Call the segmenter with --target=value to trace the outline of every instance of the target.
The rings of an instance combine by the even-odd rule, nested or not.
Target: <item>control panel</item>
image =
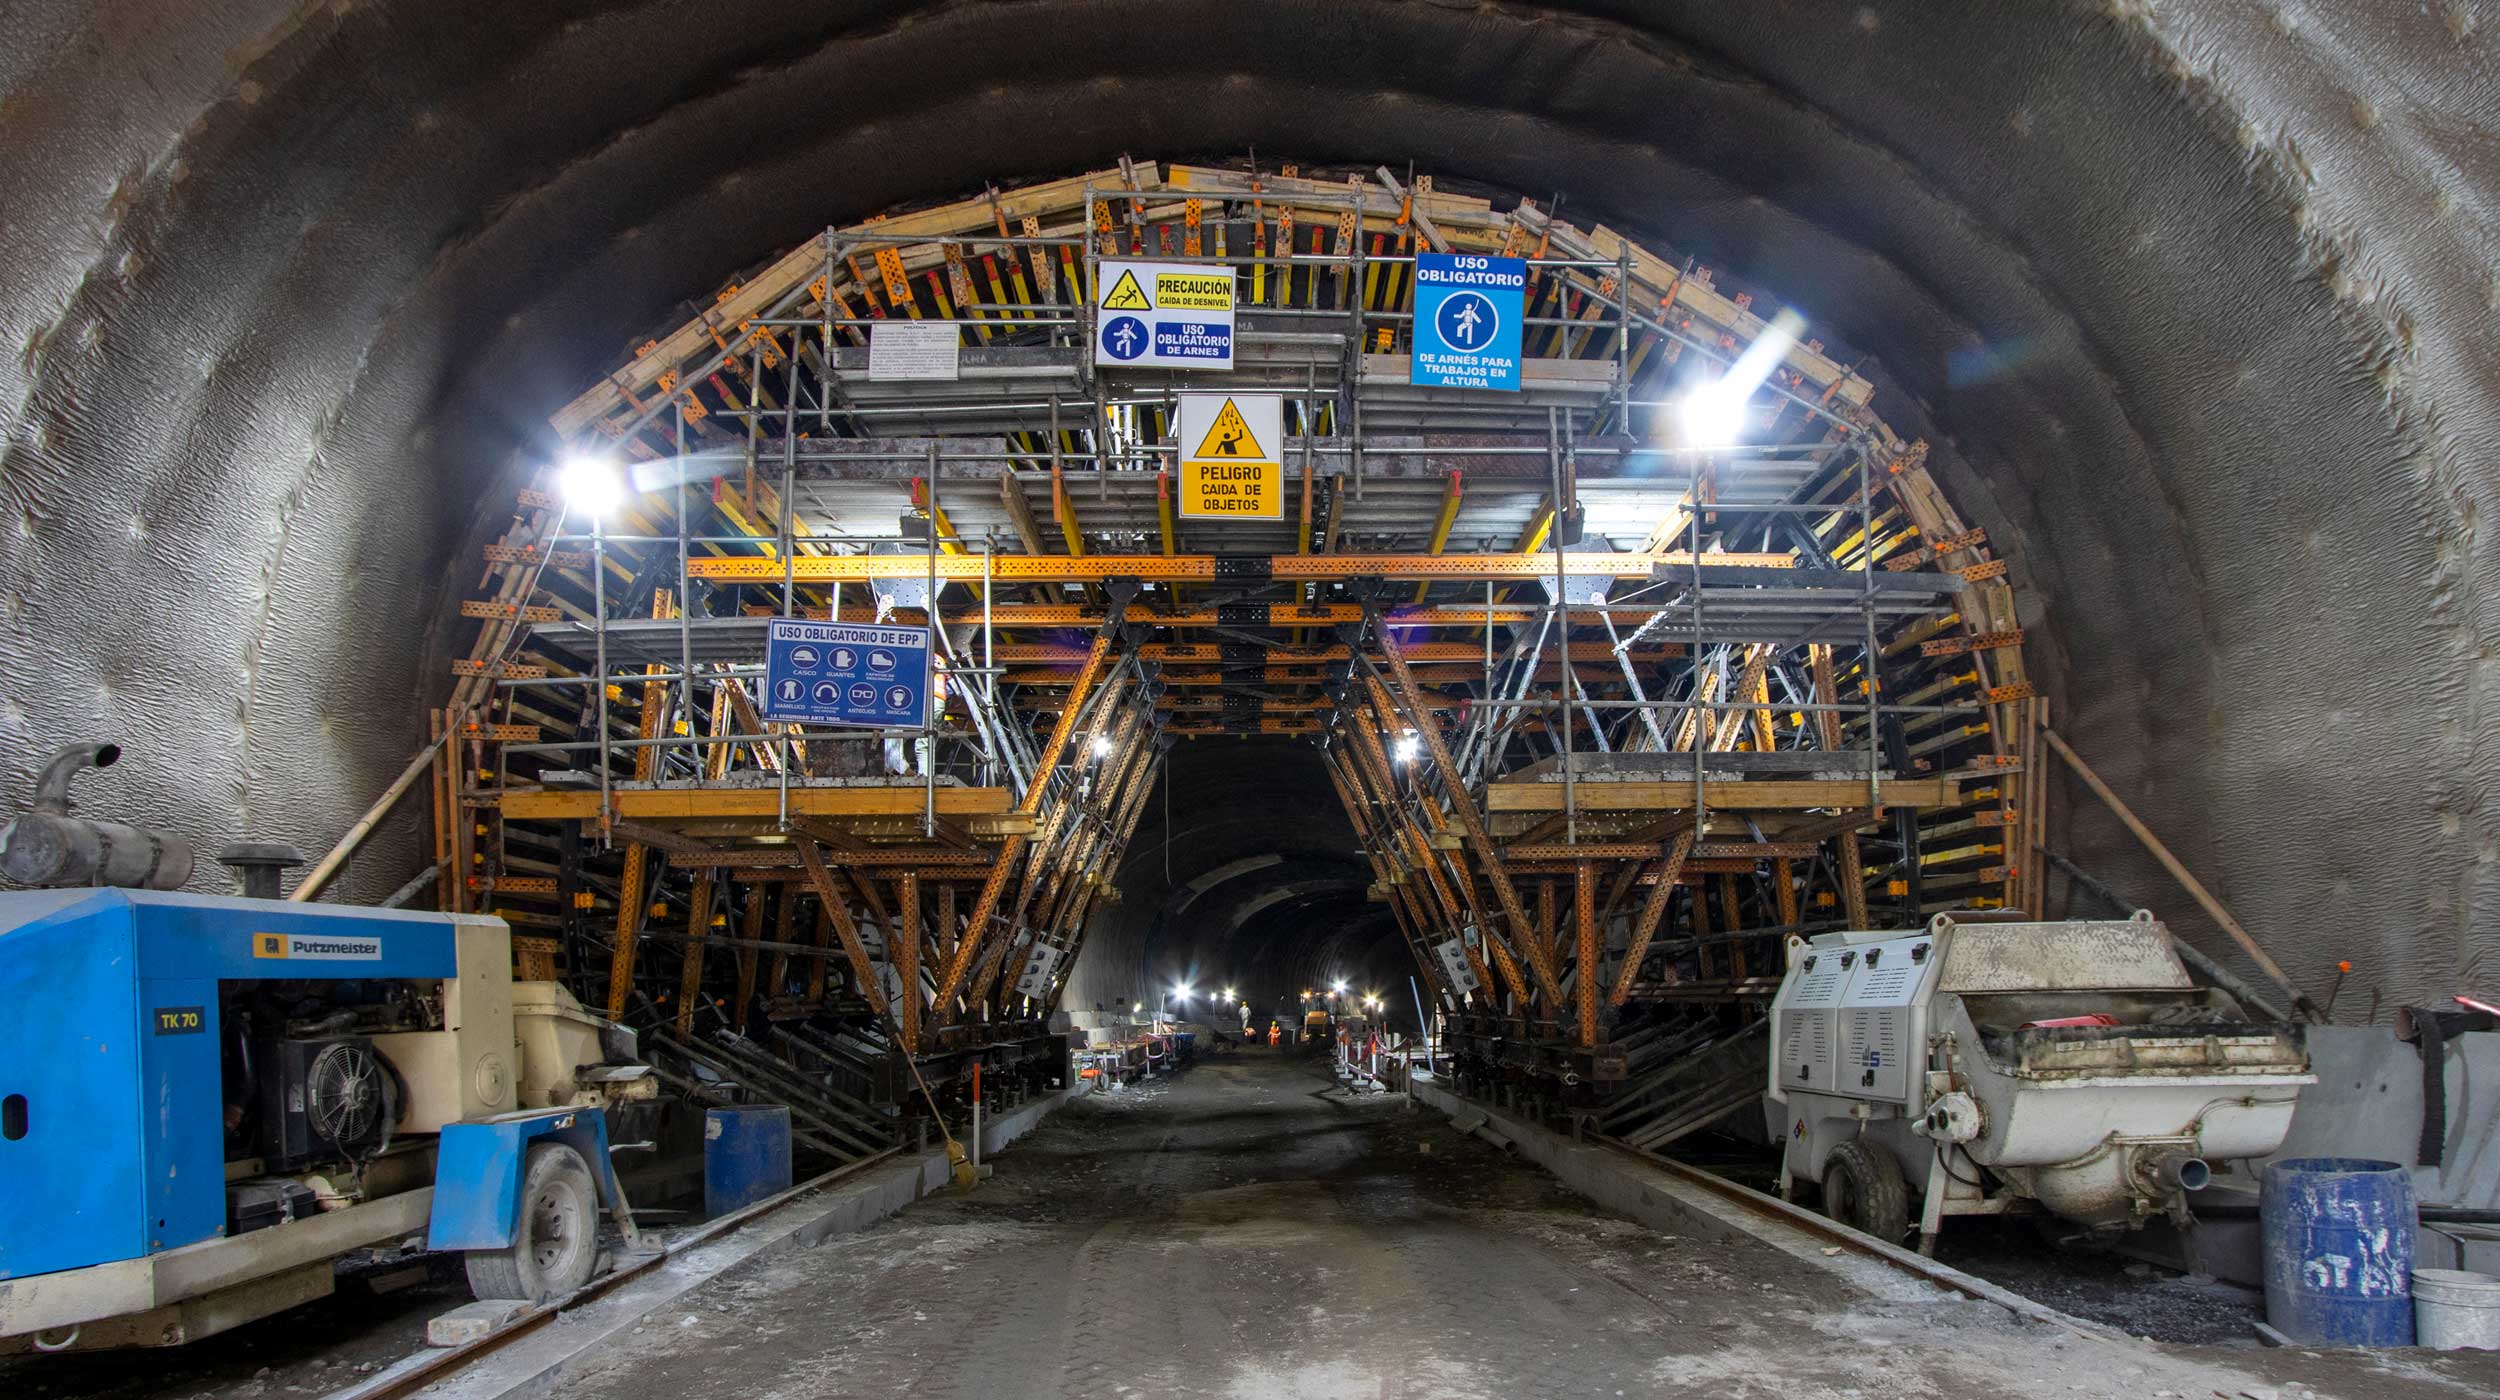
[[[1922,1066],[1927,1007],[1941,962],[1936,935],[1921,931],[1877,940],[1866,935],[1825,935],[1796,956],[1774,1006],[1775,1080],[1780,1091],[1798,1090],[1891,1102],[1907,1102],[1914,1073]]]

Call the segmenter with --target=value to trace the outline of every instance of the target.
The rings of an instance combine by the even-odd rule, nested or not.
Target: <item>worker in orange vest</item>
[[[1281,1045],[1282,1031],[1281,1022],[1271,1021],[1268,1034],[1268,1044],[1273,1048]]]

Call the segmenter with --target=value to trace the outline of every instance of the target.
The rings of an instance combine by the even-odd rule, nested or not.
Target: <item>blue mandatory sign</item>
[[[1100,331],[1103,350],[1115,359],[1122,361],[1133,361],[1143,355],[1149,347],[1151,341],[1144,323],[1136,317],[1123,315],[1113,317],[1103,323]]]
[[[930,635],[926,628],[773,619],[769,624],[761,717],[769,721],[924,730],[929,721]]]
[[[1428,253],[1417,255],[1414,332],[1410,378],[1413,385],[1511,391],[1520,390],[1526,263],[1521,259],[1477,255]]]
[[[1158,357],[1165,360],[1203,360],[1228,363],[1232,355],[1232,325],[1220,322],[1167,321],[1158,320],[1154,326],[1154,348]]]

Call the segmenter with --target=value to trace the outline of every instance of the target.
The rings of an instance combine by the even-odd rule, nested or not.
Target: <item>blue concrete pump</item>
[[[610,1161],[602,1095],[636,1083],[634,1066],[597,1074],[601,1027],[554,984],[528,983],[518,1021],[507,926],[490,918],[113,888],[0,893],[0,1145],[0,1351],[168,1344],[192,1339],[329,1292],[334,1258],[357,1249],[426,1247],[464,1251],[480,1296],[542,1297],[586,1282],[602,1256],[601,1222],[628,1248],[638,1245]],[[545,1057],[594,1062],[531,1074],[530,1047],[571,1027],[579,1033]]]

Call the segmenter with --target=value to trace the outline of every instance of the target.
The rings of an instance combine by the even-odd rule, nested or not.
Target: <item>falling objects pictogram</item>
[[[1258,441],[1235,402],[1228,396],[1195,451],[1189,455],[1194,459],[1225,458],[1267,459],[1270,455]]]

